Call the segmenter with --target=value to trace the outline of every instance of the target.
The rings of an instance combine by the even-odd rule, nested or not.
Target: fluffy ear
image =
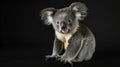
[[[74,2],[76,3],[72,3],[69,7],[72,11],[72,13],[73,11],[75,15],[78,20],[84,20],[85,16],[86,18],[87,12],[87,8],[85,4],[80,2]]]
[[[51,25],[49,24],[53,23],[53,14],[55,11],[55,9],[53,8],[46,8],[42,10],[41,13],[41,20],[43,20],[46,25]]]

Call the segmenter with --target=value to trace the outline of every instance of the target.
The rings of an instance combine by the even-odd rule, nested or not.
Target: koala
[[[90,60],[92,57],[95,51],[95,45],[96,47],[95,38],[93,34],[89,28],[85,25],[82,22],[81,24],[81,20],[85,20],[83,19],[85,18],[87,14],[87,10],[88,10],[85,4],[81,2],[76,2],[72,3],[70,6],[63,8],[59,9],[51,8],[46,8],[41,11],[41,20],[43,20],[46,25],[51,25],[51,23],[55,31],[55,38],[53,48],[52,54],[51,55],[47,55],[46,58],[55,58],[59,61],[66,63],[68,63],[72,64],[72,62],[81,62],[85,60],[86,62],[86,60]]]

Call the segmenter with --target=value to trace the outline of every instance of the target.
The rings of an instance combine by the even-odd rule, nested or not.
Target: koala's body
[[[48,58],[54,58],[54,57],[59,60],[65,62],[70,62],[68,63],[77,62],[82,62],[84,60],[90,60],[92,57],[95,51],[95,39],[93,34],[88,27],[83,24],[80,22],[79,21],[79,20],[83,20],[87,14],[87,8],[84,3],[78,2],[74,2],[76,3],[72,3],[69,7],[61,8],[63,9],[46,8],[41,11],[41,18],[45,23],[45,24],[49,25],[52,24],[55,31],[55,38],[53,48],[52,55],[45,56]]]

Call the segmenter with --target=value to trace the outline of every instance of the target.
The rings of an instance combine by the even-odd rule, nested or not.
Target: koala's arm
[[[72,38],[71,40],[70,38],[69,44],[65,52],[61,57],[60,60],[66,62],[70,62],[77,56],[79,52],[81,47],[82,47],[83,41],[81,38],[78,38],[78,35],[74,35]]]
[[[63,49],[63,43],[61,41],[56,38],[55,38],[54,42],[53,51],[53,55],[59,55]]]
[[[48,58],[57,57],[55,58],[59,57],[59,56],[63,49],[63,43],[55,37],[53,48],[52,55],[45,56]]]

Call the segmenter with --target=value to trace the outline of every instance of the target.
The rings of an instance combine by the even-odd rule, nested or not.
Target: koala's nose
[[[62,30],[65,30],[66,28],[66,24],[63,20],[60,25]]]

